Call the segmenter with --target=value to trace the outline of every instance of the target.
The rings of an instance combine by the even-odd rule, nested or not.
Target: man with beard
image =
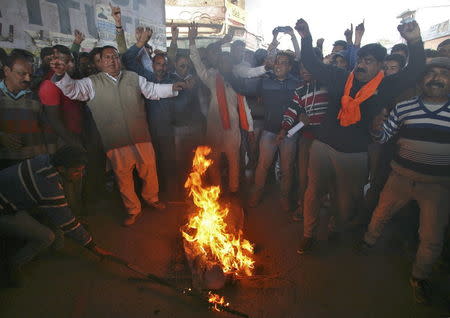
[[[425,59],[423,46],[418,25],[415,21],[400,25],[398,29],[402,37],[407,41],[410,53],[409,65],[397,74],[385,77],[382,71],[387,50],[379,44],[374,43],[363,46],[358,53],[358,59],[353,71],[349,72],[330,65],[326,65],[317,59],[313,51],[311,34],[307,22],[302,19],[297,21],[296,28],[302,38],[302,61],[304,66],[314,77],[328,87],[329,103],[326,115],[322,122],[318,134],[311,147],[308,175],[308,182],[304,202],[304,230],[298,253],[302,254],[311,250],[318,226],[321,199],[330,189],[330,183],[332,187],[331,192],[335,194],[337,217],[336,232],[341,232],[354,215],[357,208],[361,205],[363,197],[363,186],[367,183],[368,171],[367,149],[371,139],[369,128],[374,117],[399,94],[407,88],[413,85],[424,69]]]
[[[384,122],[382,116],[378,116],[374,121],[372,133],[375,140],[380,143],[385,143],[394,136],[398,134],[397,151],[391,163],[392,171],[386,184],[381,194],[380,200],[375,210],[363,241],[358,247],[360,252],[367,252],[376,242],[381,235],[384,227],[401,207],[412,200],[416,200],[420,208],[420,224],[419,233],[420,241],[412,271],[410,282],[413,288],[416,302],[425,304],[431,301],[427,281],[432,271],[432,266],[441,254],[445,229],[448,223],[450,196],[450,58],[438,57],[430,60],[427,64],[427,68],[421,82],[422,95],[411,100],[397,104]]]
[[[30,90],[33,68],[34,57],[30,52],[19,49],[14,49],[6,59],[4,67],[5,79],[0,82],[0,170],[23,160],[45,153],[53,153],[56,149],[56,136],[48,131],[46,123],[42,115],[42,106],[36,94]]]

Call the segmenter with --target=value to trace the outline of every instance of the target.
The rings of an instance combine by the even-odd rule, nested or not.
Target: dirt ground
[[[450,317],[450,313],[446,299],[450,294],[450,275],[437,270],[433,277],[434,294],[432,306],[427,307],[414,304],[408,280],[415,249],[400,239],[398,228],[404,226],[401,221],[393,222],[383,239],[370,256],[356,256],[352,250],[353,243],[361,237],[363,228],[350,233],[337,242],[327,242],[326,237],[326,217],[321,224],[322,232],[316,250],[308,255],[297,255],[296,250],[301,234],[302,223],[293,223],[288,215],[279,211],[276,188],[272,185],[260,206],[246,210],[245,235],[256,247],[255,259],[256,263],[255,278],[240,280],[220,291],[235,309],[255,318],[289,318],[298,317],[315,318],[346,317],[377,318],[381,317],[412,318]],[[24,268],[25,287],[20,289],[0,289],[0,318],[45,318],[56,317],[79,318],[208,317],[234,317],[230,314],[210,312],[201,302],[165,287],[143,280],[141,276],[120,265],[106,261],[101,262],[92,254],[67,239],[64,249],[57,251],[46,251]],[[118,195],[112,195],[109,199],[98,204],[86,219],[97,243],[146,271],[164,277],[181,288],[190,286],[190,273],[182,251],[180,227],[185,222],[187,211],[184,203],[171,202],[165,211],[157,211],[146,208],[133,227],[125,228],[120,225],[124,212]]]

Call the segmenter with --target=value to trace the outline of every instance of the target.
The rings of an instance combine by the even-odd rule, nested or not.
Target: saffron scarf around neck
[[[340,125],[346,127],[353,124],[358,123],[361,119],[360,104],[372,96],[376,91],[381,82],[384,77],[382,70],[371,80],[364,85],[357,93],[354,98],[350,96],[351,89],[353,85],[354,75],[353,70],[349,75],[346,82],[343,95],[341,99],[341,104],[342,106],[337,117],[340,121]]]
[[[216,96],[219,108],[219,113],[221,118],[222,126],[225,130],[231,129],[230,119],[228,109],[228,105],[226,97],[225,84],[222,76],[217,72],[216,79]],[[246,111],[245,110],[245,105],[244,96],[237,94],[237,101],[238,111],[240,122],[241,128],[248,131],[249,129],[249,125]]]

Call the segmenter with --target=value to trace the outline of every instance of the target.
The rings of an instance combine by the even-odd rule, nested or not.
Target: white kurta
[[[216,77],[219,71],[213,68],[207,69],[201,61],[198,50],[195,45],[190,45],[190,57],[196,70],[197,74],[202,81],[211,91],[211,97],[207,114],[207,128],[206,137],[208,142],[213,148],[213,159],[217,161],[221,153],[225,153],[227,157],[230,169],[229,174],[229,186],[231,191],[237,191],[239,178],[239,152],[241,140],[237,93],[234,90],[228,83],[224,82],[230,123],[230,129],[223,129],[217,98]],[[249,131],[253,131],[253,122],[251,112],[245,100],[245,109],[249,125]],[[220,175],[217,177],[217,165],[213,165],[216,171],[211,171],[215,180],[220,180]]]

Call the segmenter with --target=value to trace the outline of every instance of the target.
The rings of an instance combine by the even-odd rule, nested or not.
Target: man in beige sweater
[[[52,67],[55,73],[52,79],[65,95],[72,99],[87,101],[102,139],[103,145],[117,179],[123,202],[127,210],[128,215],[123,224],[127,226],[132,225],[141,211],[141,205],[134,189],[133,170],[136,169],[143,183],[142,196],[148,205],[157,209],[164,209],[165,205],[158,198],[159,187],[157,176],[154,150],[152,145],[144,107],[144,98],[155,99],[177,96],[179,90],[183,89],[183,83],[165,84],[156,84],[147,80],[133,72],[121,70],[121,63],[117,49],[111,46],[104,46],[101,52],[102,72],[80,80],[74,80],[66,72],[66,64],[60,60],[52,61]]]

